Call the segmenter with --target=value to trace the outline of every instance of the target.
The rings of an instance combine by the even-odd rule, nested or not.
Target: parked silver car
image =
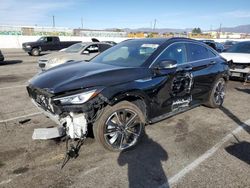
[[[58,65],[65,63],[76,61],[88,61],[100,53],[113,46],[110,44],[98,42],[88,42],[86,43],[77,43],[65,49],[58,52],[57,52],[43,56],[38,60],[38,64],[42,71],[43,70],[47,70]]]

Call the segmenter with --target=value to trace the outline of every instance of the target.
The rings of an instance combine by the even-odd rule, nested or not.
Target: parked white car
[[[62,64],[65,63],[76,61],[88,61],[100,53],[113,46],[110,44],[98,42],[89,42],[87,43],[78,43],[74,44],[71,46],[58,52],[56,52],[43,56],[38,60],[38,64],[42,71],[47,70],[51,68]]]
[[[221,56],[225,58],[228,61],[232,60],[232,64],[230,70],[232,78],[233,77],[238,77],[243,78],[247,81],[248,80],[250,80],[250,41],[244,41],[246,42],[241,42],[234,45],[221,54]]]

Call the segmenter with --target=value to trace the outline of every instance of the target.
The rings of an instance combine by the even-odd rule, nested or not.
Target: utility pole
[[[219,39],[221,36],[222,28],[222,24],[220,23],[219,35]]]
[[[154,23],[153,31],[154,29],[155,31],[156,25],[157,20],[155,18]]]
[[[81,17],[81,27],[83,30],[83,17]]]
[[[52,19],[53,17],[53,27],[55,27],[55,16],[53,15]]]

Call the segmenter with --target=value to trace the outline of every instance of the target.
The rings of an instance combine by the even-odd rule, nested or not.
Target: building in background
[[[127,33],[122,31],[117,31],[101,30],[94,30],[78,29],[73,29],[73,32],[74,36],[91,37],[127,37]]]

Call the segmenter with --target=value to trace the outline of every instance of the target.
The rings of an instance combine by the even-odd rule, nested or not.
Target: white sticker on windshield
[[[154,48],[154,49],[158,47],[160,45],[156,44],[142,44],[141,48],[142,47],[147,48]]]

